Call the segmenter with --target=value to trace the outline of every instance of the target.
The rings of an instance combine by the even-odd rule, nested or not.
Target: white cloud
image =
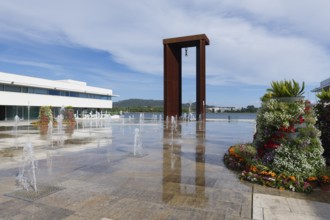
[[[272,24],[279,25],[279,27],[274,29],[279,32],[280,28],[286,29],[285,33],[297,34],[305,36],[313,40],[327,44],[330,44],[330,26],[326,24],[330,19],[329,9],[330,7],[330,2],[327,0],[316,0],[312,1],[308,0],[292,0],[288,1],[284,0],[269,1],[259,0],[249,0],[245,1],[237,0],[224,0],[224,5],[227,10],[229,9],[243,14],[247,14],[253,17],[254,21],[262,25]]]
[[[116,61],[123,64],[136,71],[143,73],[162,75],[163,67],[163,52],[162,39],[172,37],[195,34],[206,33],[210,40],[210,44],[207,48],[207,65],[208,83],[215,85],[232,84],[268,85],[271,80],[286,79],[294,78],[307,83],[313,83],[318,82],[329,76],[330,67],[329,63],[330,57],[328,49],[330,36],[330,26],[325,22],[330,20],[330,15],[327,10],[330,2],[324,0],[308,1],[293,0],[289,2],[282,0],[274,1],[252,0],[248,1],[230,0],[219,1],[214,0],[186,1],[133,1],[129,2],[117,1],[46,1],[34,0],[32,1],[4,1],[0,3],[0,37],[9,37],[8,34],[13,34],[15,38],[22,35],[38,41],[65,44],[75,44],[107,51],[112,54]],[[191,72],[195,69],[187,62],[187,71]]]

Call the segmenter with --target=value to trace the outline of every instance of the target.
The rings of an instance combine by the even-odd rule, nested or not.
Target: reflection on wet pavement
[[[10,159],[6,158],[0,153],[0,218],[9,219],[99,219],[103,218],[116,219],[238,219],[251,218],[251,208],[252,186],[238,180],[236,174],[226,169],[222,161],[223,155],[231,144],[250,141],[253,135],[255,124],[250,122],[186,122],[178,123],[175,127],[170,124],[157,121],[146,121],[142,123],[135,121],[123,119],[109,123],[82,122],[73,129],[69,129],[69,135],[56,133],[55,127],[51,138],[35,129],[29,132],[20,126],[18,142],[22,146],[28,135],[34,146],[39,168],[37,182],[44,184],[62,187],[60,191],[41,198],[33,202],[27,202],[20,199],[8,197],[4,195],[16,190],[15,185],[15,176],[21,164],[21,156],[19,148],[14,147],[15,141],[7,137],[1,138],[1,134],[12,134],[10,129],[2,130],[0,136],[0,152],[7,151],[14,152]],[[144,157],[132,157],[135,127],[139,129],[140,133]],[[63,140],[62,145],[51,145],[59,140]]]

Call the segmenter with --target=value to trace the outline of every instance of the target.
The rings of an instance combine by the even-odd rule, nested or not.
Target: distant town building
[[[236,109],[235,107],[212,107],[208,108],[209,111],[214,112],[219,112],[232,111]]]
[[[29,117],[34,118],[38,117],[39,109],[42,106],[52,106],[54,115],[58,114],[60,108],[63,107],[70,106],[74,108],[76,116],[98,111],[99,112],[112,108],[112,97],[114,97],[111,89],[107,89],[88,86],[86,82],[71,80],[51,80],[32,77],[8,73],[0,72],[0,120],[13,120],[17,114],[20,118],[28,119],[28,110],[29,112]]]
[[[323,89],[326,90],[330,89],[330,78],[329,78],[325,80],[320,83],[320,87],[313,89],[312,92],[319,92]]]

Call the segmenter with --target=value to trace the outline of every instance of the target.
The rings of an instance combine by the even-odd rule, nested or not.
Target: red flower
[[[264,144],[264,147],[267,149],[275,149],[279,147],[279,144],[273,141],[274,140],[270,140]]]
[[[302,117],[304,116],[299,116],[298,121],[299,119],[299,124],[301,124],[305,122],[304,118]]]
[[[310,113],[311,109],[311,107],[310,106],[306,106],[304,110],[304,111],[306,114]]]
[[[305,109],[304,110],[306,114],[310,113],[311,111],[311,102],[307,100],[305,103]]]

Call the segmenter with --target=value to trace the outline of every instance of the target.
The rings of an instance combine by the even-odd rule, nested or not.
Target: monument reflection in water
[[[173,126],[164,126],[163,137],[163,201],[168,202],[173,199],[171,195],[174,193],[178,196],[182,195],[183,196],[198,197],[200,202],[206,202],[207,198],[205,195],[205,127],[205,122],[202,121],[197,123],[191,123],[196,125],[195,136],[193,143],[195,142],[195,147],[194,151],[187,154],[190,159],[194,159],[196,162],[191,164],[192,166],[183,166],[181,159],[184,153],[182,150],[182,144],[184,143],[182,140],[182,123],[178,123],[174,129]],[[186,184],[193,187],[195,189],[190,189],[182,188],[180,184]],[[195,170],[195,174],[189,174],[189,177],[181,175],[186,172],[191,172]]]

